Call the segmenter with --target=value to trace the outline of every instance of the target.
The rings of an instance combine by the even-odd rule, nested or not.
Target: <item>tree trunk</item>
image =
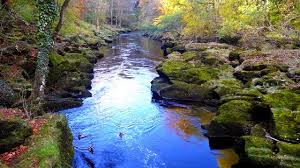
[[[70,0],[65,0],[61,8],[59,21],[55,29],[54,35],[55,34],[56,36],[60,31],[64,23],[64,18],[65,12],[69,4]]]
[[[38,54],[37,67],[35,72],[35,76],[33,86],[33,90],[30,98],[31,100],[35,100],[39,99],[39,101],[43,101],[44,97],[44,93],[46,84],[46,79],[48,72],[48,66],[49,60],[48,53],[48,49],[42,49],[44,50],[40,50]]]
[[[111,0],[111,7],[110,11],[111,19],[111,25],[113,25],[113,16],[114,4],[114,0]]]

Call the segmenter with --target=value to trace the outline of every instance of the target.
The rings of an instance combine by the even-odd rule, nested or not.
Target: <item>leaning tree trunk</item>
[[[58,34],[60,31],[64,23],[64,18],[65,12],[69,4],[69,2],[72,0],[65,0],[61,8],[60,12],[60,16],[59,21],[55,29],[55,30],[54,34],[57,35],[58,35]]]
[[[47,49],[40,49],[40,51],[38,53],[37,67],[36,68],[34,81],[33,86],[33,90],[31,96],[32,99],[34,100],[38,99],[43,100],[44,96],[45,96],[44,93],[46,84],[46,80],[48,72],[49,56],[48,57],[49,50]]]

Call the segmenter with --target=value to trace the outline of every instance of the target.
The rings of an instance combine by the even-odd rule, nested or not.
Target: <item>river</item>
[[[75,154],[73,164],[73,168],[87,168],[91,167],[102,168],[198,168],[229,168],[233,164],[237,162],[237,158],[231,149],[225,150],[212,150],[209,146],[208,139],[204,136],[205,130],[201,129],[201,124],[207,124],[213,115],[208,107],[198,107],[187,105],[181,105],[177,104],[165,106],[152,100],[151,85],[151,80],[157,76],[155,68],[163,59],[159,42],[143,37],[138,33],[121,34],[105,52],[105,57],[99,61],[95,66],[91,92],[93,96],[84,100],[83,106],[76,108],[63,111],[67,116],[68,122],[74,137]]]

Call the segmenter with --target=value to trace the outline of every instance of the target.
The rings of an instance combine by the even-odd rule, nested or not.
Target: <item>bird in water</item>
[[[93,144],[92,146],[91,144],[88,148],[88,151],[92,154],[94,154]]]
[[[81,133],[78,134],[78,139],[80,140],[87,137],[88,136]]]
[[[122,139],[125,134],[121,132],[120,131],[119,136],[121,139]]]

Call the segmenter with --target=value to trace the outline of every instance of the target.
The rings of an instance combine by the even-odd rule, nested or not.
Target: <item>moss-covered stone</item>
[[[57,66],[61,64],[65,61],[66,61],[64,57],[60,55],[55,52],[52,52],[49,54],[50,62],[53,66]]]
[[[186,52],[182,54],[182,58],[186,61],[188,61],[194,59],[198,56],[198,53],[194,51],[188,51],[190,52]]]
[[[9,106],[13,104],[15,100],[15,94],[13,90],[7,83],[7,82],[4,81],[0,79],[0,106]]]
[[[251,111],[253,107],[252,103],[242,100],[234,100],[221,105],[219,109],[216,117],[214,118],[209,127],[209,134],[212,136],[240,136],[249,134],[251,128],[254,124],[251,117]]]
[[[293,144],[282,142],[278,142],[277,145],[279,149],[279,152],[277,157],[280,162],[280,167],[289,168],[293,168],[300,167],[300,144]]]
[[[283,89],[289,86],[290,85],[295,83],[294,81],[287,77],[288,76],[284,73],[279,71],[277,71],[266,75],[261,78],[254,79],[252,82],[252,85],[256,87],[258,87],[267,91],[270,90],[279,89]]]
[[[292,110],[296,110],[298,105],[300,104],[300,95],[289,90],[279,90],[274,93],[268,94],[263,97],[263,101],[267,104],[271,106],[269,107],[276,108],[286,108]]]
[[[211,95],[210,89],[207,88],[199,85],[193,84],[189,84],[184,82],[178,81],[172,81],[173,84],[172,84],[167,87],[166,87],[159,91],[160,96],[165,99],[183,101],[201,101],[208,100],[213,97],[210,96],[210,93]]]
[[[272,108],[272,111],[274,120],[275,128],[274,133],[278,138],[283,139],[295,141],[300,141],[300,112],[298,111],[292,111],[288,109],[282,108]]]
[[[219,97],[222,97],[226,95],[233,95],[241,91],[241,85],[240,81],[237,80],[233,78],[227,78],[229,79],[225,79],[213,80],[209,81],[203,84],[205,86],[207,86],[213,90],[217,93]]]
[[[243,138],[245,142],[245,156],[250,163],[251,165],[259,167],[271,167],[278,166],[279,164],[279,162],[277,158],[276,159],[276,154],[271,150],[273,150],[273,146],[272,142],[264,138],[255,136],[244,136]]]
[[[6,120],[4,120],[0,119],[0,129],[1,127],[0,136],[0,153],[3,153],[8,151],[15,147],[16,147],[21,144],[24,143],[25,139],[31,135],[32,134],[32,130],[28,124],[24,121],[20,119]]]
[[[263,137],[263,139],[266,135],[266,131],[260,124],[256,124],[255,126],[251,128],[251,136]]]
[[[30,167],[33,163],[37,164],[36,167],[71,167],[72,163],[73,154],[72,139],[72,135],[68,127],[66,118],[61,115],[50,115],[46,117],[48,121],[45,125],[43,125],[38,135],[35,135],[29,147],[28,151],[23,154],[16,162],[12,167]]]
[[[75,53],[68,53],[64,56],[65,58],[71,65],[76,67],[79,68],[79,71],[84,72],[92,72],[93,68],[92,64],[88,61],[88,60],[83,54]]]
[[[163,74],[172,80],[176,80],[186,82],[186,83],[201,84],[207,81],[217,78],[219,71],[217,68],[215,68],[203,65],[197,65],[177,60],[167,60],[158,67],[157,69],[159,73]]]

